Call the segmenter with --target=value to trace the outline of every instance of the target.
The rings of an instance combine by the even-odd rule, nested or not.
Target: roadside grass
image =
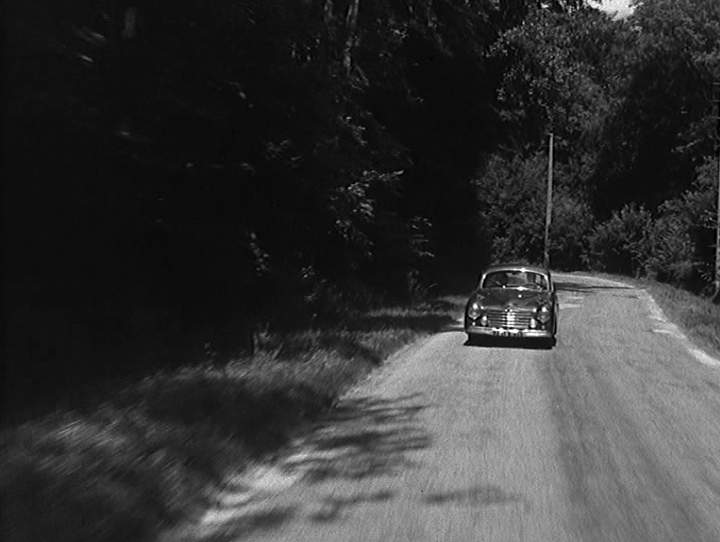
[[[103,401],[73,410],[59,411],[6,430],[0,435],[0,505],[2,509],[2,539],[13,542],[37,540],[111,542],[152,540],[165,528],[201,512],[211,499],[211,488],[230,472],[243,468],[247,462],[279,448],[301,424],[327,411],[344,391],[401,347],[451,324],[461,309],[458,299],[423,304],[412,308],[388,308],[371,311],[320,329],[299,330],[282,336],[264,335],[256,356],[219,363],[201,363],[151,375],[116,392]]]
[[[720,306],[713,304],[711,300],[681,289],[676,288],[670,285],[646,279],[638,280],[650,293],[671,321],[678,325],[683,331],[701,347],[716,355],[720,354]]]
[[[647,290],[656,301],[667,317],[674,323],[691,339],[700,347],[715,355],[720,357],[720,306],[714,305],[710,299],[695,294],[668,284],[645,278],[638,278],[602,273],[592,273],[598,276],[626,282]]]

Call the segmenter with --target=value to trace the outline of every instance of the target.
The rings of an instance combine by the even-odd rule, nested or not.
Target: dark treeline
[[[546,133],[556,133],[557,181],[552,252],[553,266],[651,274],[699,291],[709,285],[713,252],[713,119],[710,101],[711,81],[720,74],[720,5],[714,0],[644,0],[630,19],[616,20],[578,0],[287,0],[152,1],[77,0],[61,6],[47,0],[17,1],[6,6],[4,149],[4,304],[8,368],[15,390],[62,388],[82,374],[103,378],[124,371],[251,346],[249,331],[265,324],[275,331],[332,317],[333,309],[378,298],[405,302],[434,284],[458,286],[457,277],[473,276],[481,265],[496,259],[541,259]]]

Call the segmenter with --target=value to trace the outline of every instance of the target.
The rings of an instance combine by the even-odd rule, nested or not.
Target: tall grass
[[[666,284],[648,280],[641,281],[656,300],[667,316],[702,347],[720,354],[720,306],[714,305],[709,298],[699,296],[690,292]]]
[[[459,310],[458,300],[415,307],[374,310],[321,329],[307,329],[286,334],[262,336],[256,356],[216,363],[205,362],[151,375],[112,394],[99,404],[89,404],[80,409],[59,411],[2,432],[0,446],[0,487],[3,541],[31,541],[35,540],[111,542],[152,540],[165,527],[202,510],[210,496],[209,489],[230,471],[240,468],[250,459],[280,447],[299,424],[329,409],[344,390],[402,346],[451,322]]]

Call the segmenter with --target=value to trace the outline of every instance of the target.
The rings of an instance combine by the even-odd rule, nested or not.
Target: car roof
[[[544,267],[533,265],[518,263],[504,263],[502,264],[494,264],[484,269],[483,275],[491,272],[500,271],[507,271],[511,270],[522,271],[529,271],[550,276],[550,271]]]

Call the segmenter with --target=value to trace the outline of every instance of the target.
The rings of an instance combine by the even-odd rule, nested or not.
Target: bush
[[[476,183],[483,228],[490,242],[492,258],[497,261],[515,261],[524,260],[534,262],[541,261],[543,252],[544,220],[544,184],[545,158],[540,154],[528,157],[515,157],[511,159],[496,155],[490,158],[481,177]]]
[[[547,157],[541,152],[527,157],[515,157],[511,159],[496,155],[490,158],[482,175],[476,182],[484,229],[492,249],[492,259],[496,261],[525,261],[537,263],[543,260],[546,202]],[[579,268],[582,264],[582,256],[587,250],[587,239],[593,227],[594,219],[588,205],[573,193],[573,168],[558,166],[556,172],[556,187],[553,200],[553,212],[551,232],[551,261],[554,267],[565,269]]]
[[[658,209],[659,215],[654,224],[650,238],[649,255],[646,265],[648,274],[661,281],[666,282],[694,291],[709,290],[713,275],[716,199],[716,162],[709,157],[698,170],[692,187],[676,198],[665,201]]]
[[[577,269],[583,267],[583,255],[587,253],[589,243],[588,241],[595,225],[594,217],[588,205],[574,197],[561,192],[554,197],[552,222],[550,236],[550,258],[553,268],[569,270]]]
[[[614,212],[610,218],[596,227],[589,240],[589,251],[586,257],[587,263],[592,269],[638,276],[645,270],[653,223],[651,215],[644,207],[633,204],[627,204],[618,212]]]
[[[694,260],[694,253],[692,238],[686,225],[677,215],[662,215],[652,224],[649,242],[650,250],[645,267],[647,273],[650,277],[663,282],[669,282],[682,287],[688,288],[697,274],[697,264]]]

